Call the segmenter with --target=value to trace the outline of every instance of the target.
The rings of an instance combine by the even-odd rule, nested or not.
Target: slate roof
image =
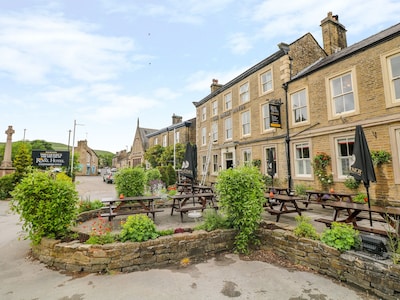
[[[400,35],[400,23],[393,26],[367,38],[361,41],[343,49],[338,52],[317,61],[313,64],[304,69],[294,76],[293,76],[291,81],[301,78],[322,68],[332,64],[336,63],[341,60],[343,60],[359,52],[365,51],[367,49],[375,46],[381,43],[383,43],[396,37]]]

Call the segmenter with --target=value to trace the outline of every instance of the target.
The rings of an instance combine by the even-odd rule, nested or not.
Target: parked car
[[[104,173],[103,177],[103,181],[107,183],[114,183],[114,176],[117,171],[117,170],[113,168],[114,169],[109,170],[109,169]]]

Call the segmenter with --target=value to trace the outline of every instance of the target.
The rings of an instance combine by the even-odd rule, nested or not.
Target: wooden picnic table
[[[183,215],[191,211],[200,210],[202,211],[207,208],[207,205],[212,208],[217,209],[218,207],[214,201],[215,195],[214,193],[189,193],[185,194],[180,194],[169,196],[173,201],[171,209],[171,217],[173,214],[174,210],[180,213],[181,217],[181,222],[183,222]]]
[[[282,187],[269,187],[268,190],[268,192],[272,192],[271,191],[275,194],[281,194],[290,195],[290,192],[288,188]]]
[[[177,185],[177,189],[178,193],[182,194],[195,193],[213,193],[213,188],[212,186],[198,185],[193,185],[190,183],[178,183]]]
[[[309,202],[313,201],[322,202],[333,199],[339,201],[345,201],[352,202],[352,197],[355,195],[347,193],[329,192],[320,191],[312,190],[308,190],[306,191],[307,197],[307,201]]]
[[[155,219],[155,213],[164,211],[156,208],[154,204],[155,200],[161,199],[161,197],[152,195],[150,196],[143,196],[129,197],[113,199],[103,199],[102,201],[109,210],[105,213],[100,214],[103,217],[108,217],[109,221],[110,221],[115,217],[119,215],[124,215],[144,213],[148,215],[151,214],[154,221]]]
[[[364,217],[360,215],[363,212],[367,212],[371,211],[372,214],[379,215],[381,218],[379,222],[384,222],[388,224],[398,236],[400,233],[399,223],[400,219],[400,207],[390,207],[392,206],[384,207],[372,205],[369,210],[368,204],[354,203],[335,201],[325,201],[324,204],[326,206],[332,207],[334,210],[332,219],[319,218],[314,221],[325,223],[327,226],[331,226],[332,222],[338,222],[351,223],[355,229],[362,231],[370,232],[382,235],[387,235],[387,230],[376,228],[363,226],[358,223],[359,220],[369,219],[368,217]],[[347,210],[350,214],[345,218],[339,220],[341,210]]]
[[[303,208],[300,208],[297,203],[298,202],[304,202],[303,198],[298,196],[279,194],[277,194],[272,197],[268,195],[265,196],[270,199],[268,199],[268,207],[264,209],[272,215],[276,215],[276,222],[279,222],[280,217],[282,214],[295,213],[296,213],[301,216],[301,212],[307,209]],[[274,209],[274,201],[278,202],[279,207],[278,209]],[[289,209],[288,204],[293,205]]]

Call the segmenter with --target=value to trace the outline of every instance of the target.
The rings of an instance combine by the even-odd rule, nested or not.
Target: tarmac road
[[[222,255],[200,264],[190,265],[186,268],[158,269],[124,274],[116,273],[105,275],[90,274],[83,276],[76,276],[49,269],[43,264],[29,258],[29,242],[25,240],[20,240],[21,226],[18,216],[10,213],[8,201],[0,201],[0,299],[5,300],[24,299],[49,299],[72,300],[94,299],[98,300],[107,299],[208,299],[287,299],[294,300],[319,299],[323,300],[366,299],[378,299],[366,295],[321,276],[311,273],[296,271],[291,271],[265,263],[256,261],[241,261],[237,255],[231,254]],[[80,177],[78,188],[82,194],[94,199],[104,192],[103,197],[113,197],[113,186],[103,183],[101,177]],[[96,186],[95,192],[84,190],[89,186]]]

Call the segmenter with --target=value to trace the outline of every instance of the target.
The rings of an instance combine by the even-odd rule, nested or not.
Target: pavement
[[[105,275],[92,274],[84,275],[73,275],[50,269],[45,265],[30,258],[30,248],[29,241],[21,239],[22,234],[20,221],[18,216],[9,211],[9,201],[0,201],[0,300],[48,299],[75,300],[94,299],[98,300],[107,299],[217,299],[287,299],[294,300],[319,299],[323,300],[364,299],[378,299],[333,280],[313,273],[289,270],[266,263],[257,261],[242,261],[236,254],[222,254],[203,263],[190,265],[184,268],[157,269],[128,273],[113,273]],[[103,183],[101,177],[79,177],[77,188],[81,196],[92,199],[99,197],[113,197],[115,192],[113,185]],[[93,194],[84,189],[93,185],[97,186]],[[294,217],[294,215],[281,217],[281,222]],[[180,217],[176,215],[178,223],[181,227]],[[184,224],[195,221],[186,219]],[[176,221],[170,221],[172,225]]]

